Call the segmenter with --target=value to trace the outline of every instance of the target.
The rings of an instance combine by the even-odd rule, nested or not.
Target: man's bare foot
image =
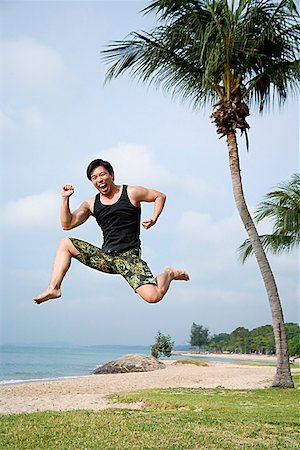
[[[53,289],[49,287],[44,291],[44,292],[40,294],[41,295],[33,299],[33,301],[37,304],[38,304],[42,303],[51,299],[55,299],[61,297],[61,293],[60,289]]]
[[[170,267],[166,267],[164,270],[170,274],[173,280],[183,280],[187,281],[191,278],[189,278],[189,274],[187,272],[180,269],[178,269]]]

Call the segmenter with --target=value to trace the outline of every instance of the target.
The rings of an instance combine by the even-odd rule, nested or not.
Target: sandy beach
[[[96,375],[87,377],[43,382],[36,382],[14,385],[2,386],[0,392],[0,414],[16,414],[24,412],[55,410],[67,410],[80,409],[99,410],[114,407],[120,407],[143,408],[141,404],[128,405],[112,403],[105,398],[109,394],[143,389],[160,388],[190,387],[197,388],[213,388],[219,386],[230,389],[248,389],[270,387],[275,371],[275,367],[243,365],[237,363],[211,362],[205,367],[199,366],[178,364],[174,361],[166,361],[166,368],[152,372],[100,375]]]

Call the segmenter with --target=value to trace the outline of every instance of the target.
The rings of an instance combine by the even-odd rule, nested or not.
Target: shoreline
[[[189,356],[211,358],[229,359],[238,360],[258,361],[265,362],[276,362],[278,358],[274,355],[257,355],[253,354],[219,353],[211,353],[183,351],[177,351],[179,352],[175,352],[171,355]]]
[[[164,359],[161,361],[165,362],[169,361],[172,362],[176,361],[176,356],[188,357],[195,357],[201,359],[202,357],[204,361],[209,363],[218,362],[225,362],[230,363],[242,361],[265,362],[272,363],[276,363],[276,356],[272,355],[271,356],[265,355],[236,354],[218,353],[207,353],[201,352],[201,353],[186,351],[176,351],[172,353],[171,358],[175,359]],[[76,375],[76,374],[56,376],[51,376],[43,378],[15,379],[4,379],[0,380],[0,388],[7,386],[24,384],[42,382],[48,382],[80,378],[85,378],[93,376],[91,372],[84,374]],[[220,361],[223,359],[228,361]]]
[[[51,377],[43,378],[21,379],[13,380],[15,379],[1,380],[0,383],[0,393],[2,388],[2,387],[9,386],[13,386],[18,385],[35,383],[48,382],[58,381],[65,380],[79,379],[84,378],[88,378],[93,376],[92,374],[88,374],[86,375],[77,375],[63,376]]]
[[[59,380],[30,382],[23,384],[6,385],[1,387],[0,414],[8,415],[41,411],[90,410],[97,411],[109,408],[122,408],[141,409],[144,405],[137,404],[131,405],[114,403],[108,400],[107,396],[111,394],[148,389],[181,388],[213,388],[220,387],[228,389],[253,389],[270,387],[276,370],[275,366],[252,366],[235,363],[219,362],[210,362],[205,366],[197,366],[193,364],[181,364],[173,360],[164,361],[166,368],[150,372],[94,375],[85,377]]]

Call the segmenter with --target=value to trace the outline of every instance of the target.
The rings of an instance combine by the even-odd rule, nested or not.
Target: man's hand
[[[62,197],[66,197],[65,198],[69,197],[74,194],[74,190],[75,191],[73,186],[71,185],[66,184],[64,185],[63,185],[61,189],[61,193]]]
[[[151,219],[150,220],[146,220],[142,222],[142,226],[146,229],[148,229],[152,227],[156,222],[155,220]]]

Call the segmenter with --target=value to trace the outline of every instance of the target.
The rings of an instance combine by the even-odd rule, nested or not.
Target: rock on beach
[[[116,359],[118,360],[111,361],[103,365],[98,367],[91,372],[94,374],[109,374],[120,373],[143,372],[147,372],[166,368],[165,364],[151,356],[149,356],[142,354],[128,354]]]

